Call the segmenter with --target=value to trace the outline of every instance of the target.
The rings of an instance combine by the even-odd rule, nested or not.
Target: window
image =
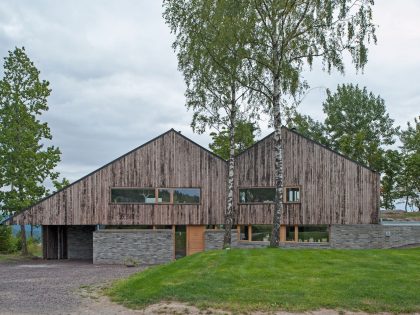
[[[269,188],[243,188],[239,189],[239,203],[274,203],[275,199],[275,188],[271,187]]]
[[[289,203],[296,203],[300,202],[300,188],[299,186],[295,186],[293,187],[285,187],[284,198],[284,202]]]
[[[111,202],[114,203],[155,203],[155,189],[151,189],[125,188],[111,188]]]
[[[133,204],[137,203],[142,204],[154,204],[158,203],[167,204],[200,204],[200,197],[201,193],[200,188],[125,188],[111,188],[111,203],[126,203]]]
[[[329,227],[326,225],[309,225],[307,226],[299,226],[298,229],[298,238],[299,242],[328,242],[329,240]]]
[[[240,225],[242,226],[238,226],[238,228],[239,240],[244,241],[258,241],[269,242],[271,238],[272,225]]]
[[[178,188],[173,190],[173,203],[176,204],[199,204],[200,202],[200,189],[198,188]]]
[[[171,203],[171,195],[172,191],[169,189],[158,189],[158,195],[157,202],[160,203]]]

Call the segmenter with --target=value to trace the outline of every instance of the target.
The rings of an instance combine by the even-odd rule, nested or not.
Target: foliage
[[[402,169],[399,179],[398,177],[399,197],[405,199],[405,210],[407,210],[407,206],[415,207],[420,210],[420,117],[414,118],[414,122],[413,126],[409,121],[407,124],[407,129],[402,131],[400,135],[402,156]]]
[[[197,306],[231,310],[237,313],[251,313],[255,311],[271,311],[284,310],[298,312],[323,309],[330,309],[372,312],[409,313],[420,312],[418,292],[412,289],[418,287],[418,264],[420,253],[419,249],[355,250],[316,250],[258,249],[233,249],[228,251],[210,251],[186,257],[168,264],[150,268],[127,279],[118,282],[107,292],[113,300],[133,308],[142,308],[148,305],[162,301],[178,301],[193,304]]]
[[[70,181],[68,179],[64,178],[63,177],[61,181],[55,180],[53,180],[53,184],[56,191],[58,191],[68,186],[69,184],[70,186]]]
[[[361,89],[356,85],[348,84],[338,85],[336,93],[334,93],[327,88],[327,98],[323,104],[323,110],[326,115],[325,124],[326,131],[329,136],[332,147],[350,158],[379,171],[385,170],[385,147],[395,143],[395,139],[398,129],[393,127],[393,121],[387,112],[383,99],[379,96],[375,96],[372,92],[368,92],[366,88]]]
[[[17,250],[16,243],[15,239],[13,235],[11,226],[4,225],[0,225],[0,253],[12,253],[16,251]]]
[[[255,143],[255,134],[258,130],[256,125],[254,123],[243,121],[238,121],[235,131],[234,138],[235,136],[235,155],[239,154],[248,148]],[[212,138],[213,142],[209,144],[209,148],[216,154],[225,159],[229,159],[230,144],[229,135],[229,131],[226,127],[222,127],[222,130],[218,133],[214,132],[210,133]]]
[[[394,201],[400,197],[397,190],[397,182],[401,169],[401,154],[396,150],[386,150],[384,157],[385,162],[384,164],[383,175],[381,179],[381,185],[382,207],[386,210],[391,210],[395,209]]]
[[[313,119],[308,115],[304,115],[296,113],[290,121],[288,121],[288,127],[295,130],[299,133],[309,138],[326,146],[330,147],[331,145],[327,132],[323,123]]]
[[[47,99],[50,94],[49,82],[39,79],[39,71],[28,57],[24,48],[16,48],[5,58],[4,67],[4,76],[0,83],[0,199],[4,210],[11,214],[19,212],[26,208],[47,194],[44,182],[48,179],[54,180],[58,179],[58,173],[53,170],[60,160],[60,150],[53,146],[45,146],[46,142],[52,138],[50,130],[46,122],[41,122],[40,117],[43,112],[48,110]],[[22,251],[26,251],[25,242]],[[23,239],[25,239],[25,234],[23,230]]]

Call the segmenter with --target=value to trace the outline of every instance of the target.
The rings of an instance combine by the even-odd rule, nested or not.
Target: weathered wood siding
[[[284,141],[284,185],[301,185],[301,204],[284,204],[281,220],[283,224],[365,224],[378,222],[379,200],[379,174],[368,169],[290,130],[283,128],[282,133]],[[235,187],[260,187],[275,186],[274,165],[274,140],[272,135],[259,142],[248,150],[237,157],[236,161],[237,169]],[[236,191],[234,199],[238,224],[272,224],[274,204],[252,204],[242,205],[238,204],[238,194]]]
[[[226,181],[227,163],[173,130],[171,130],[96,171],[13,218],[10,223],[15,224],[23,223],[49,225],[88,225],[101,224],[124,225],[140,224],[151,225],[194,225],[223,224],[226,201]],[[285,204],[281,218],[283,224],[365,224],[378,222],[379,198],[379,174],[368,169],[284,127],[284,185],[301,185],[301,204]],[[258,204],[238,205],[238,187],[275,187],[274,166],[274,144],[272,135],[267,137],[237,157],[234,200],[237,224],[272,224],[274,204]],[[164,205],[146,204],[116,205],[110,203],[110,187],[169,187],[201,187],[201,203],[197,205]]]
[[[121,225],[144,224],[156,225],[179,224],[222,224],[225,204],[226,174],[226,162],[212,154],[173,130],[171,130],[155,139],[98,170],[12,219],[12,223],[17,224],[23,222],[32,224],[53,225],[83,225],[104,224]],[[116,205],[110,203],[110,187],[201,187],[201,203],[197,205],[181,205],[127,204]]]

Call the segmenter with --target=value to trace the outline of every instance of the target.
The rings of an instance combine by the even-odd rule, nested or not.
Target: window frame
[[[276,187],[274,186],[245,186],[241,187],[238,187],[237,192],[238,199],[237,204],[240,205],[263,205],[270,205],[275,204],[275,201],[265,202],[240,202],[240,190],[247,189],[274,189],[275,191]]]
[[[129,187],[111,186],[109,189],[109,204],[112,205],[171,205],[175,206],[190,205],[202,205],[202,191],[201,187]],[[139,190],[154,190],[154,199],[155,199],[154,203],[130,202],[113,202],[112,199],[112,189]],[[200,195],[198,203],[174,203],[174,199],[173,197],[175,189],[198,189]],[[159,190],[161,189],[170,190],[170,202],[158,202]]]
[[[302,201],[302,185],[284,185],[283,188],[283,203],[288,204],[300,204]],[[287,189],[297,189],[295,188],[299,189],[299,200],[297,201],[288,201],[287,198]]]
[[[255,225],[266,225],[266,224],[238,224],[236,230],[237,228],[237,238],[238,242],[247,243],[256,243],[265,244],[271,242],[269,241],[260,241],[252,240],[252,226]],[[244,227],[245,230],[245,227],[248,231],[248,239],[241,239],[241,227]],[[272,224],[268,224],[267,225],[271,225]]]

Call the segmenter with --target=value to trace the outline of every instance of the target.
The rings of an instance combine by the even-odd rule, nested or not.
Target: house
[[[221,248],[223,236],[224,211],[226,204],[226,184],[227,162],[176,131],[172,129],[98,169],[9,219],[8,224],[34,224],[43,226],[43,256],[47,259],[91,259],[95,263],[120,263],[127,259],[134,259],[147,264],[160,263],[208,249]],[[284,197],[280,236],[281,246],[350,247],[391,247],[395,245],[390,236],[386,239],[378,222],[379,204],[380,174],[289,129],[283,128]],[[237,156],[235,161],[237,168],[234,187],[235,225],[232,246],[243,247],[267,246],[269,240],[274,208],[274,142],[272,133]]]

